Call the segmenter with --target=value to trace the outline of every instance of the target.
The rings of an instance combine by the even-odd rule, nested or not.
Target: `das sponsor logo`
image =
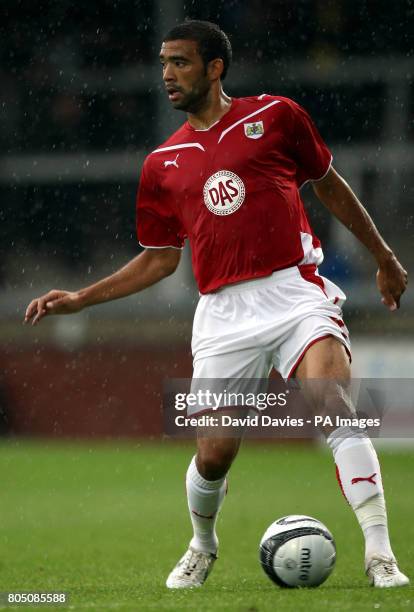
[[[243,181],[233,172],[226,170],[222,170],[212,175],[206,182],[203,189],[204,201],[208,209],[216,215],[229,215],[236,211],[242,204],[245,198],[245,187]]]

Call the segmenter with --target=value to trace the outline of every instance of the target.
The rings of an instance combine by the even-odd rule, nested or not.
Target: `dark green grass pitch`
[[[33,443],[17,441],[0,444],[1,499],[0,504],[0,591],[67,591],[70,596],[70,609],[137,611],[154,610],[203,612],[224,610],[249,612],[297,610],[397,610],[414,609],[414,589],[410,587],[387,591],[369,588],[363,572],[363,542],[356,520],[337,488],[330,452],[290,445],[279,447],[268,444],[244,445],[230,475],[229,492],[219,520],[220,557],[206,585],[201,589],[188,592],[168,591],[164,585],[168,572],[186,549],[191,534],[184,493],[184,476],[192,451],[192,445],[182,446],[167,442],[157,444],[109,443]],[[278,517],[294,513],[313,515],[326,523],[335,536],[338,554],[336,568],[327,582],[317,589],[283,590],[273,585],[262,571],[258,561],[258,543],[266,527]],[[394,452],[380,452],[387,495],[393,544],[402,568],[414,579],[414,451]]]

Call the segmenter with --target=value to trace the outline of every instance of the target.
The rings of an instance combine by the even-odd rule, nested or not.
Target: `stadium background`
[[[50,318],[34,329],[22,326],[23,314],[28,301],[53,287],[77,289],[113,271],[138,252],[133,207],[142,158],[185,118],[168,107],[157,57],[162,33],[186,16],[217,21],[232,39],[235,62],[225,83],[226,93],[237,96],[264,92],[290,96],[308,109],[334,154],[334,163],[369,209],[382,232],[412,276],[413,271],[414,105],[412,20],[413,2],[398,0],[68,1],[3,0],[0,9],[0,409],[5,493],[2,544],[8,544],[16,568],[4,575],[15,586],[46,585],[34,550],[48,529],[41,556],[47,574],[64,579],[67,560],[55,542],[61,539],[64,509],[75,505],[79,533],[88,533],[81,546],[83,556],[70,549],[71,526],[63,537],[80,575],[90,572],[101,586],[101,603],[109,601],[104,586],[114,568],[104,564],[120,551],[129,562],[126,544],[136,533],[139,516],[130,509],[139,499],[122,498],[121,486],[132,491],[137,472],[146,484],[148,530],[173,496],[155,498],[167,476],[179,508],[170,515],[171,525],[181,525],[184,504],[179,479],[192,451],[187,446],[148,446],[142,440],[161,438],[161,384],[166,377],[191,376],[191,320],[197,299],[187,248],[177,274],[143,293],[71,316]],[[348,301],[344,312],[353,339],[354,377],[413,377],[414,295],[409,287],[398,313],[387,313],[375,289],[375,267],[364,249],[315,202],[310,189],[303,196],[327,257],[321,271],[344,288]],[[306,454],[307,450],[270,446],[263,453],[301,471],[306,463],[314,475],[305,476],[307,492],[326,483],[332,467]],[[412,478],[412,451],[387,460],[394,481],[393,505],[402,525],[407,525],[411,504],[403,505],[398,495]],[[264,469],[255,449],[247,448],[234,478],[240,485],[239,500],[251,465]],[[183,542],[165,538],[165,567],[161,563],[160,581]],[[284,489],[284,501],[275,514],[296,512],[297,491]],[[271,517],[265,510],[268,487],[258,482],[264,527]],[[257,526],[236,523],[228,528],[242,528],[248,541],[259,537]],[[93,437],[108,440],[108,446],[95,446],[91,439],[74,448],[69,440]],[[125,538],[124,548],[106,523],[116,523]],[[313,510],[329,522],[330,515],[316,505]],[[92,555],[98,562],[91,568],[86,560]],[[106,519],[99,509],[113,507]],[[111,485],[119,505],[112,506]],[[89,516],[98,516],[92,530]]]

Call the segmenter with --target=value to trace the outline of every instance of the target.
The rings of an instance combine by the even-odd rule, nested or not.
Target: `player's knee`
[[[208,480],[216,480],[226,475],[237,453],[238,448],[238,444],[231,443],[230,439],[220,442],[209,439],[208,443],[199,444],[196,461],[198,470],[203,477]]]

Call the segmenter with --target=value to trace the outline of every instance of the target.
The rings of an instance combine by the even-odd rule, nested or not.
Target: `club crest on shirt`
[[[245,187],[241,178],[234,173],[228,170],[222,170],[212,175],[206,182],[203,189],[204,203],[211,212],[217,215],[228,215],[233,213],[243,204],[245,197]]]
[[[253,139],[257,139],[264,135],[264,130],[263,121],[257,121],[259,122],[248,123],[244,123],[244,129],[245,135],[249,138]]]

